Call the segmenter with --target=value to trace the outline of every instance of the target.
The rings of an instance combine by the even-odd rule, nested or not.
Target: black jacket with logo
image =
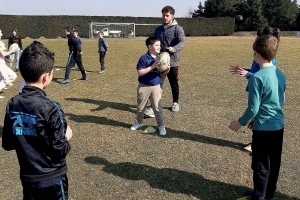
[[[24,86],[22,93],[10,99],[7,104],[3,130],[2,139],[2,147],[6,150],[16,150],[17,155],[20,167],[20,177],[22,182],[37,182],[46,180],[63,175],[67,172],[66,157],[71,148],[69,143],[65,135],[66,134],[67,124],[59,104],[47,98],[43,90],[39,88],[31,86]]]
[[[68,39],[68,44],[70,53],[73,53],[75,58],[80,55],[78,54],[82,51],[81,48],[80,44],[77,38],[71,33],[72,34],[67,35]]]

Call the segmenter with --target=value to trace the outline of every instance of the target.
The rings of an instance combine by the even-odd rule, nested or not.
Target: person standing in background
[[[10,55],[11,62],[9,63],[9,67],[12,68],[13,61],[15,60],[15,70],[16,72],[19,71],[19,60],[20,54],[23,50],[22,44],[22,40],[20,36],[19,35],[17,30],[12,30],[11,36],[9,37],[8,42],[8,48],[13,44],[15,43],[18,44],[19,48],[15,53]]]
[[[105,67],[104,63],[105,64],[104,60],[106,53],[108,53],[109,46],[105,38],[104,39],[104,35],[103,32],[99,32],[98,35],[99,38],[98,43],[98,47],[99,59],[101,67],[99,73],[100,74],[104,73],[106,71]]]

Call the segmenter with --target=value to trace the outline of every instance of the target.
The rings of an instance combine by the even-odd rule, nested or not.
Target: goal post
[[[98,33],[102,31],[104,35],[104,37],[125,38],[135,38],[135,23],[107,23],[95,22],[91,22],[90,25],[89,38],[92,39],[97,38]]]

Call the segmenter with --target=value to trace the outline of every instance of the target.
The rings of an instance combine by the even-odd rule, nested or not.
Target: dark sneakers
[[[78,80],[86,80],[84,81],[88,80],[86,77],[82,77],[82,78]]]

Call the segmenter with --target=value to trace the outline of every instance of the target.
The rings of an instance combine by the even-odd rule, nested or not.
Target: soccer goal
[[[97,38],[97,36],[99,32],[103,32],[104,36],[104,37],[123,38],[134,38],[135,36],[135,23],[107,23],[95,22],[91,22],[90,25],[90,29],[89,38],[92,39]]]

